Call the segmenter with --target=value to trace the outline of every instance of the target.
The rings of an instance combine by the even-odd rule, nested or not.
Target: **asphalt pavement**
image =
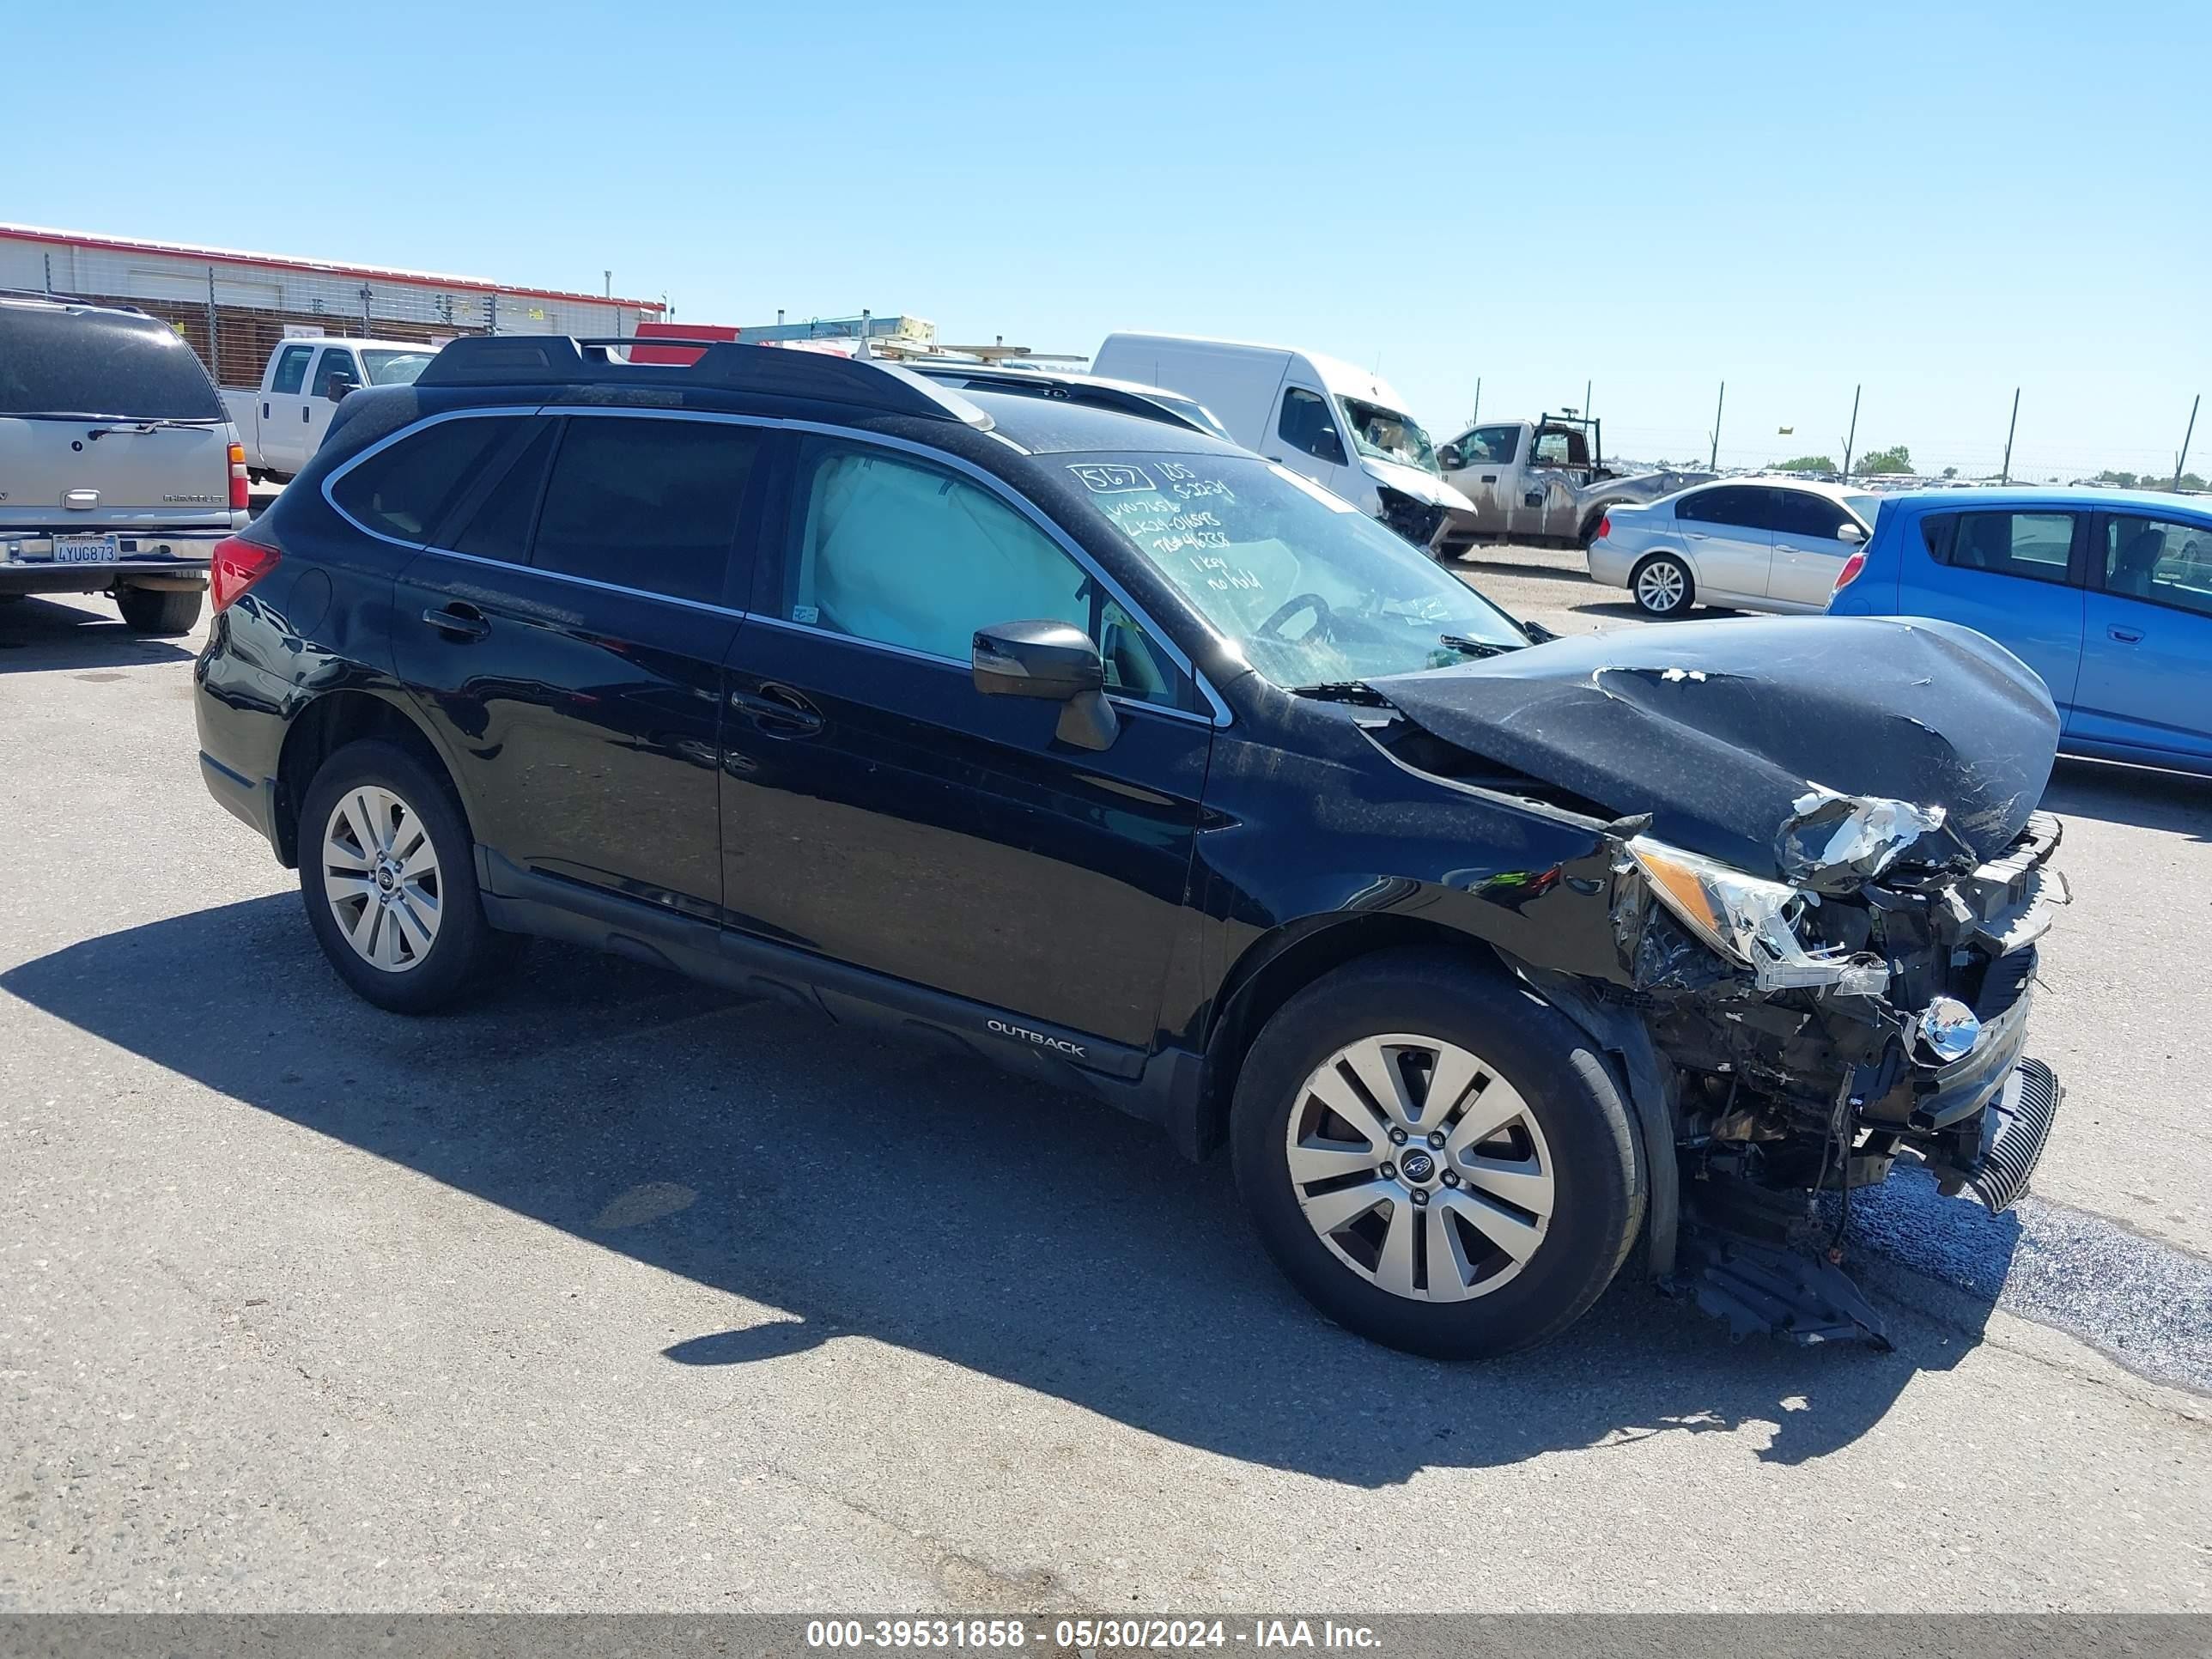
[[[1636,1608],[2212,1609],[2212,1140],[2204,1126],[2203,959],[2212,939],[2212,786],[2069,764],[2052,786],[2076,901],[2051,942],[2032,1043],[2071,1091],[2031,1200],[2006,1219],[1907,1185],[1866,1215],[1858,1271],[1890,1322],[1896,1352],[1747,1342],[1641,1285],[1621,1285],[1551,1347],[1491,1365],[1449,1366],[1378,1351],[1319,1322],[1263,1261],[1219,1163],[1194,1169],[1145,1127],[1073,1097],[585,952],[536,945],[513,985],[469,1014],[417,1021],[377,1012],[343,992],[310,940],[292,877],[204,794],[193,763],[189,641],[140,641],[93,599],[0,608],[0,1609],[1370,1610]],[[1462,573],[1505,603],[1563,630],[1641,625],[1565,556],[1488,549]]]

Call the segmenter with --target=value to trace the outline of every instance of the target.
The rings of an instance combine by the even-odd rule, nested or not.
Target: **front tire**
[[[1445,951],[1396,951],[1356,962],[1307,987],[1272,1018],[1245,1055],[1231,1110],[1231,1139],[1237,1185],[1270,1255],[1308,1299],[1339,1325],[1389,1346],[1448,1360],[1497,1356],[1547,1340],[1580,1317],[1613,1279],[1641,1224],[1644,1190],[1632,1121],[1612,1073],[1591,1042],[1562,1014],[1502,974]]]
[[[301,886],[310,926],[340,978],[365,1000],[394,1012],[421,1013],[458,1006],[478,990],[505,953],[483,914],[474,873],[472,836],[445,781],[418,757],[395,744],[372,739],[348,744],[325,760],[306,793],[299,823]]]
[[[126,625],[135,632],[152,635],[179,635],[188,633],[198,622],[203,605],[203,593],[198,589],[163,590],[125,586],[116,592],[117,605]]]
[[[1651,554],[1638,563],[1630,574],[1629,587],[1638,606],[1654,619],[1674,619],[1687,614],[1695,602],[1695,583],[1686,563],[1678,556],[1668,551]]]

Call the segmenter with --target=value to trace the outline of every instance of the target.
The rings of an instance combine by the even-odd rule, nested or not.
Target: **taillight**
[[[1838,592],[1859,576],[1866,566],[1866,555],[1862,551],[1855,551],[1848,556],[1838,572],[1832,592]]]
[[[1595,540],[1609,538],[1611,532],[1610,517],[1608,514],[1601,517]]]
[[[229,506],[233,510],[246,509],[250,505],[248,473],[246,463],[246,453],[241,444],[233,444],[228,447],[229,481]]]
[[[276,547],[232,536],[217,544],[211,555],[210,599],[214,611],[222,611],[276,568],[283,556]]]

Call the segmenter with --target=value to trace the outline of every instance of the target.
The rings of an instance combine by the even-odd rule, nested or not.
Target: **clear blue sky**
[[[1743,463],[1840,447],[1855,380],[1866,383],[1860,447],[1905,441],[1921,465],[1995,470],[2014,386],[2024,386],[2014,471],[2171,467],[2192,394],[2212,387],[2212,6],[2195,5],[1497,6],[1060,4],[569,7],[478,0],[327,16],[276,5],[187,16],[172,6],[12,7],[5,32],[14,64],[82,67],[16,107],[0,158],[0,219],[462,272],[529,284],[670,296],[681,319],[738,323],[871,308],[933,319],[945,334],[1088,353],[1115,326],[1280,339],[1379,366],[1441,439],[1464,422],[1480,375],[1486,415],[1579,403],[1588,379],[1614,451],[1670,459],[1705,449],[1717,381],[1729,381],[1722,458]],[[2212,461],[2212,415],[2191,462]]]

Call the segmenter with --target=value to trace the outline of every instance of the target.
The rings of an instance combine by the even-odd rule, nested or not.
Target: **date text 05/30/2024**
[[[1218,1619],[1123,1617],[1054,1620],[926,1618],[815,1620],[805,1626],[808,1647],[823,1650],[1020,1650],[1034,1645],[1097,1652],[1211,1649],[1375,1650],[1381,1642],[1368,1626],[1301,1618],[1254,1619],[1236,1622]]]

